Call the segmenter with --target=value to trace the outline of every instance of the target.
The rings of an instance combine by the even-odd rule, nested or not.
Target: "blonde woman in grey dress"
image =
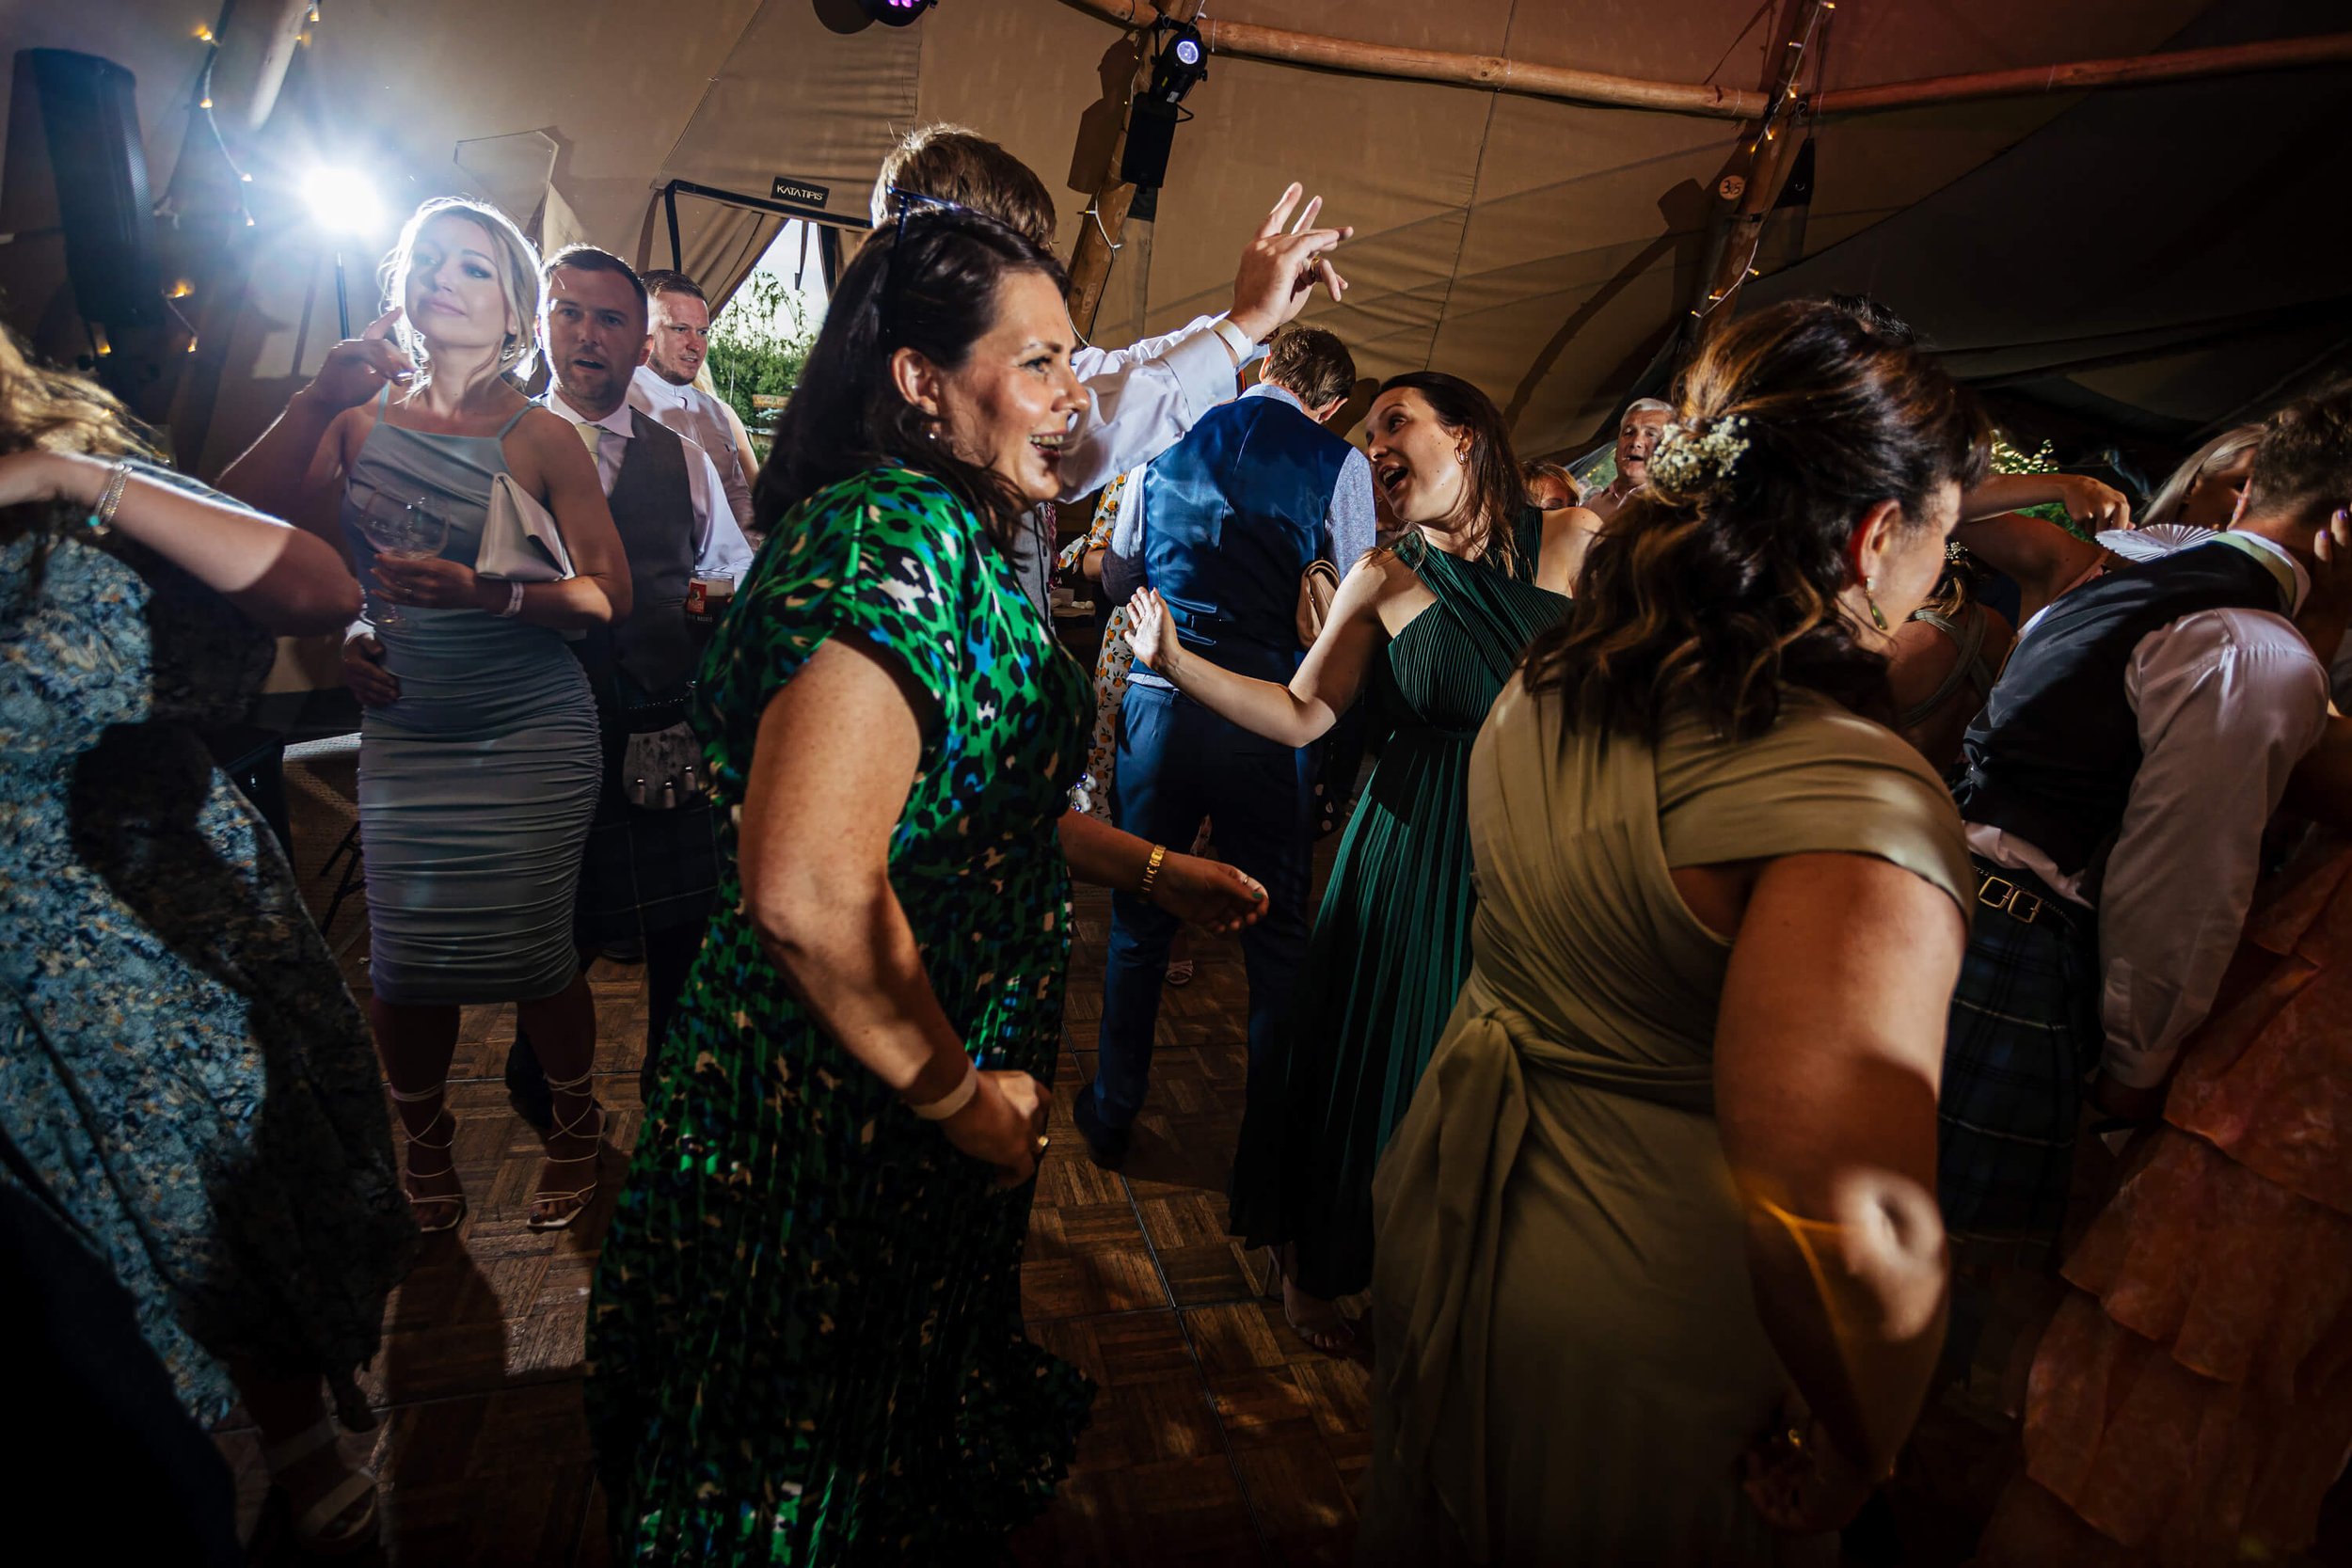
[[[387,267],[393,308],[358,339],[342,344],[261,441],[221,478],[224,489],[344,543],[371,587],[374,639],[400,697],[366,711],[358,776],[371,931],[371,1014],[406,1139],[405,1184],[425,1231],[454,1229],[466,1212],[452,1152],[456,1124],[442,1101],[461,1005],[514,1001],[548,1072],[557,1119],[527,1223],[560,1229],[579,1215],[595,1191],[602,1117],[589,1088],[596,1015],[571,943],[571,911],[581,850],[598,791],[599,738],[591,690],[562,633],[618,620],[630,610],[630,578],[592,459],[567,421],[530,405],[516,384],[528,371],[540,284],[535,251],[502,214],[470,201],[435,200],[412,216]],[[578,572],[565,581],[521,583],[481,577],[473,570],[495,481],[503,473],[552,513]],[[395,560],[376,553],[361,522],[370,506],[414,503],[447,521],[437,558]]]

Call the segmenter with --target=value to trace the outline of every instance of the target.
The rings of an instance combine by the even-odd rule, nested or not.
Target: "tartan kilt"
[[[2056,1244],[2066,1210],[2085,1081],[2100,1058],[2104,1034],[2099,1020],[2095,914],[2067,904],[2032,876],[1976,860],[1977,875],[2001,877],[2045,900],[2044,911],[2030,925],[1979,901],[1973,908],[1970,938],[1950,1008],[1939,1105],[1939,1200],[1956,1256],[2001,1256],[2020,1261],[2044,1257]]]
[[[670,810],[649,810],[630,805],[623,792],[621,774],[630,731],[614,705],[599,703],[605,765],[596,811],[585,844],[574,911],[575,942],[583,948],[596,947],[708,919],[719,880],[717,820],[708,797]],[[654,715],[666,724],[674,716],[663,711]]]

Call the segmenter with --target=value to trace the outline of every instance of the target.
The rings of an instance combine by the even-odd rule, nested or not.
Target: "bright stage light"
[[[302,182],[302,193],[317,225],[328,233],[358,235],[369,233],[381,226],[383,210],[375,192],[364,177],[349,169],[324,167],[311,171]]]
[[[1170,106],[1179,103],[1208,73],[1204,42],[1197,27],[1189,24],[1162,20],[1156,26],[1164,35],[1154,56],[1154,68],[1148,96]]]

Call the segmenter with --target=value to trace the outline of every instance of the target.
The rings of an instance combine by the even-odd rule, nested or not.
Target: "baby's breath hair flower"
[[[1677,423],[1666,425],[1647,466],[1652,483],[1667,490],[1692,493],[1721,488],[1731,481],[1740,458],[1751,445],[1744,434],[1745,416],[1734,416],[1707,421],[1704,431]]]

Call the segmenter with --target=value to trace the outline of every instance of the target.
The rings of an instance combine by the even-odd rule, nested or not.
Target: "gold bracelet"
[[[1149,898],[1168,852],[1165,845],[1153,845],[1140,885],[1137,890],[1138,896]]]

